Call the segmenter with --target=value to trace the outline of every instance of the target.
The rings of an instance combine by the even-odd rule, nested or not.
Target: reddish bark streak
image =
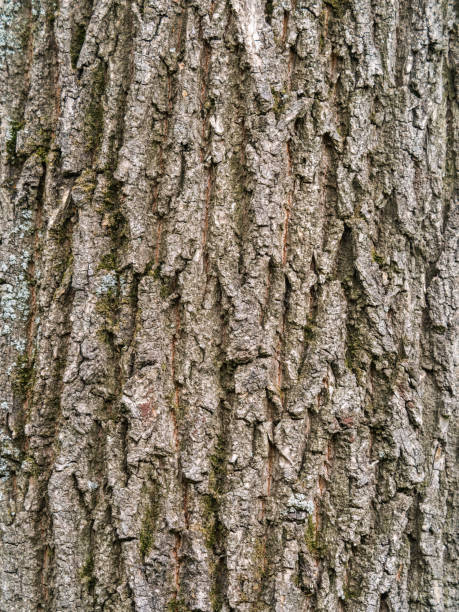
[[[318,483],[319,492],[322,497],[326,487],[326,483],[324,478],[321,476],[319,476]]]
[[[180,329],[180,314],[178,304],[176,307],[176,325],[174,334],[172,338],[171,347],[171,373],[172,383],[174,387],[174,405],[171,414],[173,425],[173,434],[176,451],[179,452],[179,440],[177,418],[177,413],[179,406],[180,399],[178,386],[175,379],[175,364],[176,344]]]
[[[268,466],[267,487],[267,496],[269,496],[271,492],[272,482],[273,460],[274,462],[274,450],[271,444],[269,444],[268,457]]]
[[[186,529],[189,529],[189,521],[188,500],[188,484],[184,479],[182,483],[183,487],[183,506],[185,525]]]
[[[158,221],[157,238],[155,252],[155,265],[157,265],[159,261],[160,246],[162,229],[162,220]]]
[[[212,182],[212,170],[213,169],[209,168],[205,200],[204,219],[202,237],[202,246],[204,269],[207,274],[208,258],[205,251],[207,241],[208,227],[209,208],[211,196]]]
[[[288,228],[289,223],[292,201],[292,189],[290,189],[288,196],[286,209],[285,214],[283,245],[282,264],[285,266],[287,259],[287,250]],[[287,167],[288,175],[291,176],[292,172],[292,166],[290,148],[288,141],[286,145],[287,161]]]

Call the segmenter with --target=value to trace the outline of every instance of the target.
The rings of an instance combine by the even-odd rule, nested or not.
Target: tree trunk
[[[458,123],[455,97],[453,0],[85,0],[1,0],[0,33],[2,63],[0,271],[1,343],[1,611],[332,611],[457,611],[455,504],[454,342],[455,150]]]

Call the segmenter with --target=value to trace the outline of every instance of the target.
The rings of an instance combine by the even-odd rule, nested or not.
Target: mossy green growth
[[[308,515],[308,519],[307,524],[305,531],[305,541],[308,549],[311,555],[315,557],[319,556],[323,550],[323,548],[319,540],[318,533],[317,535],[312,515]]]
[[[258,538],[255,543],[253,549],[253,556],[254,564],[257,569],[255,574],[256,578],[256,588],[259,593],[261,590],[262,584],[266,577],[268,563],[267,562],[267,554],[266,539],[262,538]]]
[[[99,297],[96,306],[96,311],[104,318],[103,326],[98,331],[98,335],[103,342],[109,345],[113,348],[113,338],[116,331],[117,316],[119,304],[119,298],[117,292],[113,289],[109,289],[105,294]]]
[[[385,262],[384,258],[381,256],[373,249],[372,252],[372,260],[376,263],[377,263],[380,268],[381,268],[384,266]]]
[[[118,209],[119,195],[119,185],[110,175],[106,176],[107,181],[107,185],[103,195],[102,206],[102,212],[112,212]]]
[[[225,528],[219,517],[219,512],[221,501],[221,497],[224,491],[224,483],[226,475],[226,448],[223,434],[219,434],[217,438],[213,451],[210,458],[209,493],[203,496],[203,511],[205,543],[207,547],[215,556],[211,562],[212,585],[211,596],[212,612],[218,612],[222,609],[224,601],[223,596],[219,587],[219,579],[221,559],[220,554],[223,548],[226,535]]]
[[[186,605],[185,601],[181,598],[179,599],[175,598],[168,602],[167,607],[167,611],[170,612],[191,612],[191,609]]]
[[[103,100],[105,89],[106,67],[104,63],[100,61],[99,65],[95,71],[90,96],[90,101],[86,112],[84,124],[84,129],[87,151],[94,152],[99,145],[103,131],[104,107]]]
[[[112,324],[114,323],[114,317],[117,306],[118,300],[115,290],[109,289],[104,295],[100,297],[96,305],[97,312],[105,317],[106,321]]]
[[[151,268],[150,272],[149,272],[152,277],[160,283],[160,287],[159,291],[160,295],[164,300],[171,296],[174,292],[174,279],[164,278],[161,275],[159,265]]]
[[[204,508],[205,528],[206,544],[209,549],[214,551],[221,541],[224,536],[224,529],[218,517],[218,513],[220,505],[220,499],[223,492],[223,485],[226,472],[226,453],[223,436],[221,434],[217,439],[213,452],[210,456],[211,469],[209,477],[209,494],[204,496]]]
[[[112,252],[107,253],[102,256],[98,266],[98,270],[104,269],[102,270],[115,271],[117,268],[117,258],[116,253],[112,251]]]
[[[45,146],[39,146],[36,150],[35,152],[43,163],[45,163],[47,162],[48,150]]]
[[[51,0],[47,5],[45,11],[46,9],[46,19],[50,26],[53,26],[56,19],[56,12],[58,9],[58,1],[56,0]]]
[[[23,354],[18,357],[15,368],[14,367],[12,382],[14,390],[24,399],[33,385],[35,376],[34,369],[34,363],[33,359],[29,359],[27,355]]]
[[[205,542],[209,550],[215,551],[224,536],[224,529],[218,517],[219,505],[219,501],[214,494],[204,495],[204,511],[203,513],[205,521]]]
[[[66,243],[70,240],[67,234],[67,227],[68,223],[65,223],[53,229],[49,232],[54,241],[55,240],[59,249],[62,249],[62,256],[54,261],[56,279],[59,279],[59,285],[55,293],[55,298],[62,296],[70,286],[73,273],[74,261],[74,257],[72,253],[66,253],[64,252],[70,248]]]
[[[6,143],[7,160],[11,163],[15,163],[18,159],[16,149],[18,132],[22,129],[24,125],[24,121],[12,121],[10,128],[10,136]]]
[[[354,373],[359,382],[361,381],[365,371],[365,365],[362,358],[363,345],[358,330],[352,327],[348,327],[347,343],[347,347],[345,359],[346,366]]]
[[[52,134],[50,130],[42,128],[34,128],[31,133],[27,137],[25,141],[25,148],[38,156],[42,163],[47,163],[50,150]]]
[[[303,329],[304,331],[304,340],[309,343],[313,340],[317,332],[317,326],[313,323],[313,319],[310,317],[308,317],[307,322]]]
[[[154,537],[159,515],[159,508],[158,489],[156,488],[153,493],[153,496],[143,518],[139,539],[139,549],[143,560],[152,549],[154,542]]]
[[[23,459],[22,466],[23,472],[27,473],[31,476],[36,478],[40,475],[41,471],[40,467],[32,456],[28,455]]]
[[[267,23],[271,24],[272,20],[273,12],[273,0],[267,0],[265,6],[265,18]]]
[[[217,437],[213,452],[210,456],[210,461],[212,468],[209,484],[216,496],[220,496],[223,492],[223,481],[226,474],[226,452],[224,436],[220,433]]]
[[[74,190],[78,190],[82,194],[87,197],[92,197],[96,187],[96,179],[97,181],[96,173],[91,169],[85,169],[80,175],[77,179],[74,184]]]
[[[126,218],[120,209],[119,197],[120,187],[116,181],[108,176],[108,183],[102,200],[102,204],[98,210],[104,217],[104,224],[111,239],[113,245],[111,255],[111,263],[115,266],[111,268],[104,266],[107,269],[116,269],[118,266],[119,252],[128,237],[128,223]],[[108,258],[105,263],[109,264]]]
[[[149,273],[154,279],[159,280],[161,279],[160,269],[159,266],[151,267]]]
[[[160,295],[163,299],[167,299],[173,292],[170,282],[166,281],[167,280],[162,280],[161,283],[160,291]]]
[[[353,600],[357,599],[360,595],[361,594],[361,590],[359,587],[355,586],[350,587],[349,585],[344,585],[343,588],[344,597],[345,601]]]
[[[82,583],[86,584],[88,590],[92,590],[94,588],[96,581],[94,574],[94,559],[91,553],[87,558],[80,571],[80,578]]]
[[[121,281],[123,250],[128,237],[128,223],[120,208],[119,194],[121,186],[109,174],[106,178],[106,186],[97,210],[101,217],[101,222],[110,240],[109,250],[101,256],[98,266],[98,270],[107,270],[116,276],[117,290],[111,289],[98,303],[98,311],[105,316],[108,324],[109,331],[113,332],[115,316],[119,309],[121,304],[135,298],[135,293],[131,296],[119,297],[119,286]]]
[[[73,69],[76,69],[80,53],[85,40],[86,32],[86,27],[82,24],[76,24],[72,33],[71,39],[70,50],[71,64]]]
[[[210,595],[210,601],[212,612],[219,612],[223,609],[224,601],[224,595],[221,591],[221,583],[219,586],[219,579],[216,574],[217,570],[217,563],[214,563],[214,566],[212,570],[213,577],[211,590]]]
[[[153,546],[154,542],[154,524],[152,521],[150,516],[146,516],[143,523],[139,538],[139,545],[140,553],[143,559],[149,553]]]
[[[349,0],[324,0],[324,3],[333,8],[337,15],[341,17],[349,7],[350,3]]]

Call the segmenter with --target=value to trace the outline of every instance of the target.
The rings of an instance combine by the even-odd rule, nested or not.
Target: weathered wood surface
[[[456,75],[457,43],[453,2],[434,0],[225,0],[209,1],[135,0],[0,0],[1,104],[0,384],[1,390],[0,611],[128,611],[449,611],[458,610],[455,530],[454,289],[457,216],[454,199],[457,136]]]

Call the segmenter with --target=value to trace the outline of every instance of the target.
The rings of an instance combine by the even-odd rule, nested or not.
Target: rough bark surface
[[[457,210],[453,207],[457,137],[455,3],[442,0],[0,0],[1,104],[0,384],[1,390],[0,611],[287,611],[452,611],[458,609],[454,395],[454,287]]]

